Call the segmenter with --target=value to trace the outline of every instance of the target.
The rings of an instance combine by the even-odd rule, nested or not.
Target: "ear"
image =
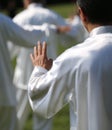
[[[78,9],[79,11],[79,15],[83,23],[87,22],[87,17],[86,16],[80,7]]]

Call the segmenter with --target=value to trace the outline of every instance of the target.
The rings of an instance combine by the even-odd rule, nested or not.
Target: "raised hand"
[[[46,42],[40,43],[40,42],[39,40],[37,46],[34,47],[34,54],[30,54],[30,57],[32,62],[34,66],[40,66],[48,70],[52,67],[52,64],[53,60],[52,59],[48,59],[47,54],[47,46]]]

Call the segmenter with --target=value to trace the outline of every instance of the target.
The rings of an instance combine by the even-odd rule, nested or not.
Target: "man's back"
[[[34,70],[31,77],[28,87],[30,98],[31,105],[34,111],[43,116],[47,118],[51,117],[55,114],[67,103],[72,102],[74,113],[76,118],[76,122],[71,123],[71,129],[82,130],[112,130],[112,107],[111,103],[112,99],[111,93],[112,89],[111,85],[112,85],[112,56],[112,26],[102,26],[95,29],[90,33],[90,37],[81,44],[78,45],[71,48],[66,51],[59,57],[53,62],[53,67],[49,71],[44,73],[44,71],[42,70],[44,74],[41,74],[41,70],[38,66]],[[41,98],[41,93],[45,93],[45,97],[43,95]],[[35,75],[37,74],[39,75],[36,78]],[[46,99],[45,105],[44,103],[44,99]],[[51,85],[52,89],[49,87]],[[34,99],[34,94],[36,96]],[[50,98],[50,103],[48,102]],[[58,75],[58,78],[55,77]],[[33,80],[33,85],[32,83]],[[59,90],[64,90],[62,91]]]
[[[28,9],[26,9],[21,12],[16,16],[14,18],[14,22],[18,23],[18,24],[23,26],[24,25],[28,24],[35,25],[40,25],[44,23],[47,23],[57,25],[67,25],[64,19],[65,18],[63,18],[58,14],[55,12],[50,10],[43,7],[42,6],[42,5],[34,3],[30,4],[27,8]]]
[[[81,20],[86,29],[90,32],[89,38],[85,40],[82,44],[75,46],[69,49],[59,56],[48,69],[47,66],[51,64],[47,57],[46,50],[43,50],[41,55],[41,48],[38,43],[37,49],[34,50],[34,56],[32,55],[31,59],[34,64],[35,68],[30,78],[28,88],[29,100],[31,104],[32,109],[37,113],[47,118],[50,118],[63,108],[67,103],[72,102],[73,106],[74,113],[75,121],[71,123],[71,130],[112,130],[112,95],[110,91],[112,91],[112,15],[109,13],[112,12],[112,7],[111,9],[112,1],[110,0],[77,0],[78,9]],[[45,43],[44,45],[45,49],[47,47]],[[43,52],[46,55],[42,56]],[[47,69],[48,71],[44,70]]]
[[[112,29],[111,25],[106,27],[100,27],[93,30],[90,34],[90,38],[89,38],[83,43],[81,51],[79,47],[79,50],[82,54],[81,59],[77,62],[79,66],[76,73],[77,73],[77,77],[76,82],[78,84],[74,87],[76,87],[76,92],[77,106],[78,126],[78,130],[82,129],[85,130],[111,130],[112,128],[112,123],[111,125],[112,119],[112,104],[111,106],[112,97],[110,92],[112,91],[112,79],[111,81],[112,73]]]

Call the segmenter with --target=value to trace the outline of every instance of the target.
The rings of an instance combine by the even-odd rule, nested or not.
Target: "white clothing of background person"
[[[27,83],[29,79],[31,73],[33,69],[32,63],[31,63],[29,55],[32,51],[33,49],[24,48],[20,48],[19,53],[17,57],[17,62],[15,70],[14,78],[14,82],[17,83],[17,87],[19,88],[17,93],[18,104],[18,116],[20,123],[22,129],[23,127],[29,113],[29,109],[28,108],[29,102],[27,96]],[[13,21],[19,25],[22,26],[29,24],[30,25],[40,25],[44,23],[48,23],[54,25],[58,25],[62,26],[67,25],[67,24],[64,18],[63,18],[58,14],[50,10],[43,7],[42,4],[38,4],[34,2],[30,2],[32,3],[28,5],[28,7],[14,17]],[[58,44],[62,42],[63,40],[64,39],[65,41],[68,39],[69,43],[71,39],[74,39],[71,37],[66,35],[66,36],[59,34],[62,36],[56,35],[57,34],[52,32],[47,35],[47,43],[49,44],[48,51],[48,55],[54,59],[56,58],[58,54],[57,49]],[[52,125],[52,120],[44,120],[39,117],[38,116],[38,115],[34,113],[34,130],[50,130]],[[40,39],[41,41],[43,40],[41,39]],[[18,98],[18,97],[20,97],[22,98]],[[25,0],[27,1],[29,0]],[[60,42],[59,40],[60,38]],[[20,87],[21,85],[21,89]],[[65,39],[66,37],[66,40]]]
[[[17,107],[17,116],[19,121],[19,125],[21,130],[24,128],[24,125],[29,113],[31,108],[30,108],[28,99],[27,94],[27,83],[33,69],[32,62],[31,64],[30,58],[29,56],[33,49],[28,49],[25,47],[13,46],[11,41],[11,45],[9,42],[9,46],[10,54],[13,60],[13,57],[17,56],[17,61],[14,74],[13,82],[16,87],[17,91],[16,89]],[[38,35],[36,39],[40,40],[41,41],[46,41],[48,42],[48,46],[49,50],[48,54],[50,53],[50,49],[53,57],[56,54],[54,53],[53,52],[53,48],[51,51],[51,45],[49,43],[49,35],[51,38],[50,39],[54,39],[53,38],[56,32],[56,30],[55,26],[49,25],[48,25],[48,29],[52,29],[51,30],[47,30],[47,24],[44,24],[43,23],[43,28],[45,26],[46,35],[43,35],[42,33],[42,38],[38,38]],[[38,116],[39,117],[34,119],[38,121],[35,122],[35,124],[40,123],[37,126],[40,128],[44,128],[43,125],[47,126],[45,128],[49,130],[51,127],[51,123],[50,119],[45,120]],[[41,25],[40,26],[41,28]]]
[[[16,97],[16,93],[15,88],[13,82],[13,71],[11,63],[11,61],[7,44],[7,41],[11,41],[15,44],[20,46],[31,47],[35,45],[38,39],[43,39],[44,41],[46,34],[46,30],[48,28],[47,26],[42,28],[30,27],[26,29],[24,29],[15,24],[10,18],[2,14],[0,14],[0,130],[18,130],[19,128],[17,118],[16,108],[17,106]],[[35,28],[37,29],[34,29]]]
[[[112,26],[101,26],[92,30],[89,37],[82,43],[76,46],[74,46],[67,50],[62,54],[53,62],[53,66],[49,71],[41,66],[36,66],[33,71],[29,81],[28,88],[29,98],[32,109],[38,114],[43,117],[48,118],[52,117],[70,101],[73,105],[72,105],[74,112],[75,117],[76,115],[76,122],[72,123],[70,130],[112,130],[112,98],[111,94],[112,90]]]
[[[75,38],[75,40],[79,43],[84,41],[89,35],[89,34],[85,28],[81,20],[79,15],[77,13],[71,21],[67,21],[70,26],[72,27],[72,31],[68,33],[70,34],[68,35],[70,35]]]

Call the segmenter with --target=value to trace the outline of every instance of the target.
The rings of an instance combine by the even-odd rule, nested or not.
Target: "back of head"
[[[23,0],[24,6],[26,8],[32,3],[37,3],[45,5],[43,4],[45,4],[45,0]]]
[[[45,1],[43,0],[31,0],[32,2],[37,3],[43,3]]]
[[[84,14],[85,14],[88,19],[88,21],[94,24],[99,24],[103,25],[112,24],[112,13],[111,15],[112,9],[112,0],[77,0],[78,7],[79,6],[82,10]]]

